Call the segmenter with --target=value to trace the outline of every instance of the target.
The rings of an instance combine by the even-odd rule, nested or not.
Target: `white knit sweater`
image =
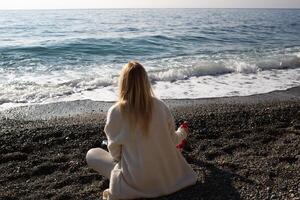
[[[105,194],[110,199],[131,199],[144,197],[147,198],[160,196],[169,194],[196,183],[197,179],[196,173],[192,169],[186,161],[179,150],[175,146],[188,135],[181,127],[175,133],[175,125],[174,120],[167,106],[160,100],[153,98],[153,113],[148,132],[147,137],[137,128],[134,133],[129,131],[128,122],[122,117],[117,104],[111,107],[108,112],[107,121],[105,128],[105,132],[108,139],[108,149],[112,156],[117,162],[111,174],[109,190]]]

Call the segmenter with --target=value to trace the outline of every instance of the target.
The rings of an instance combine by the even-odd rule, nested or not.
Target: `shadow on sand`
[[[198,174],[198,180],[196,184],[192,186],[167,196],[159,198],[156,198],[156,200],[170,200],[187,199],[191,200],[194,199],[201,199],[205,200],[209,199],[218,200],[237,200],[241,199],[240,195],[237,189],[233,185],[233,180],[238,180],[247,183],[251,185],[255,184],[255,182],[249,179],[226,170],[221,169],[210,163],[197,160],[192,160],[192,164],[195,166],[194,169]]]

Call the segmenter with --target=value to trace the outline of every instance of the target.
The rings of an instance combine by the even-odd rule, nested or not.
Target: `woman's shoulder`
[[[121,116],[120,105],[120,104],[121,103],[117,102],[115,103],[110,107],[108,111],[108,115],[109,115],[117,117],[117,116]],[[164,110],[168,110],[169,108],[167,104],[162,100],[156,97],[152,97],[153,101],[154,107]]]
[[[112,117],[116,117],[120,116],[121,112],[120,114],[119,103],[117,102],[113,104],[108,110],[108,116]]]
[[[166,103],[162,100],[156,97],[153,97],[153,100],[154,104],[158,105],[160,108],[164,109],[168,109],[168,107]]]

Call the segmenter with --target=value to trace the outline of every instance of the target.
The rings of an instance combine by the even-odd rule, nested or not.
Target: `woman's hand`
[[[176,149],[177,147],[180,151],[184,151],[183,150],[187,142],[186,139],[183,139],[180,143],[176,145]],[[180,126],[180,128],[184,129],[184,130],[186,133],[187,134],[189,133],[188,124],[186,120],[185,122],[183,122]]]
[[[185,121],[180,125],[180,128],[182,128],[186,131],[187,135],[189,132],[188,123],[189,122]]]

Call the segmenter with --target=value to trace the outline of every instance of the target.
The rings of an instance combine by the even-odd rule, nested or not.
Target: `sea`
[[[118,77],[121,69],[129,60],[137,60],[146,68],[156,96],[163,99],[186,99],[231,96],[242,96],[269,92],[276,90],[282,90],[300,85],[300,9],[86,9],[82,10],[0,10],[0,110],[23,105],[42,104],[54,102],[90,99],[96,101],[115,101],[117,97],[117,87]]]

